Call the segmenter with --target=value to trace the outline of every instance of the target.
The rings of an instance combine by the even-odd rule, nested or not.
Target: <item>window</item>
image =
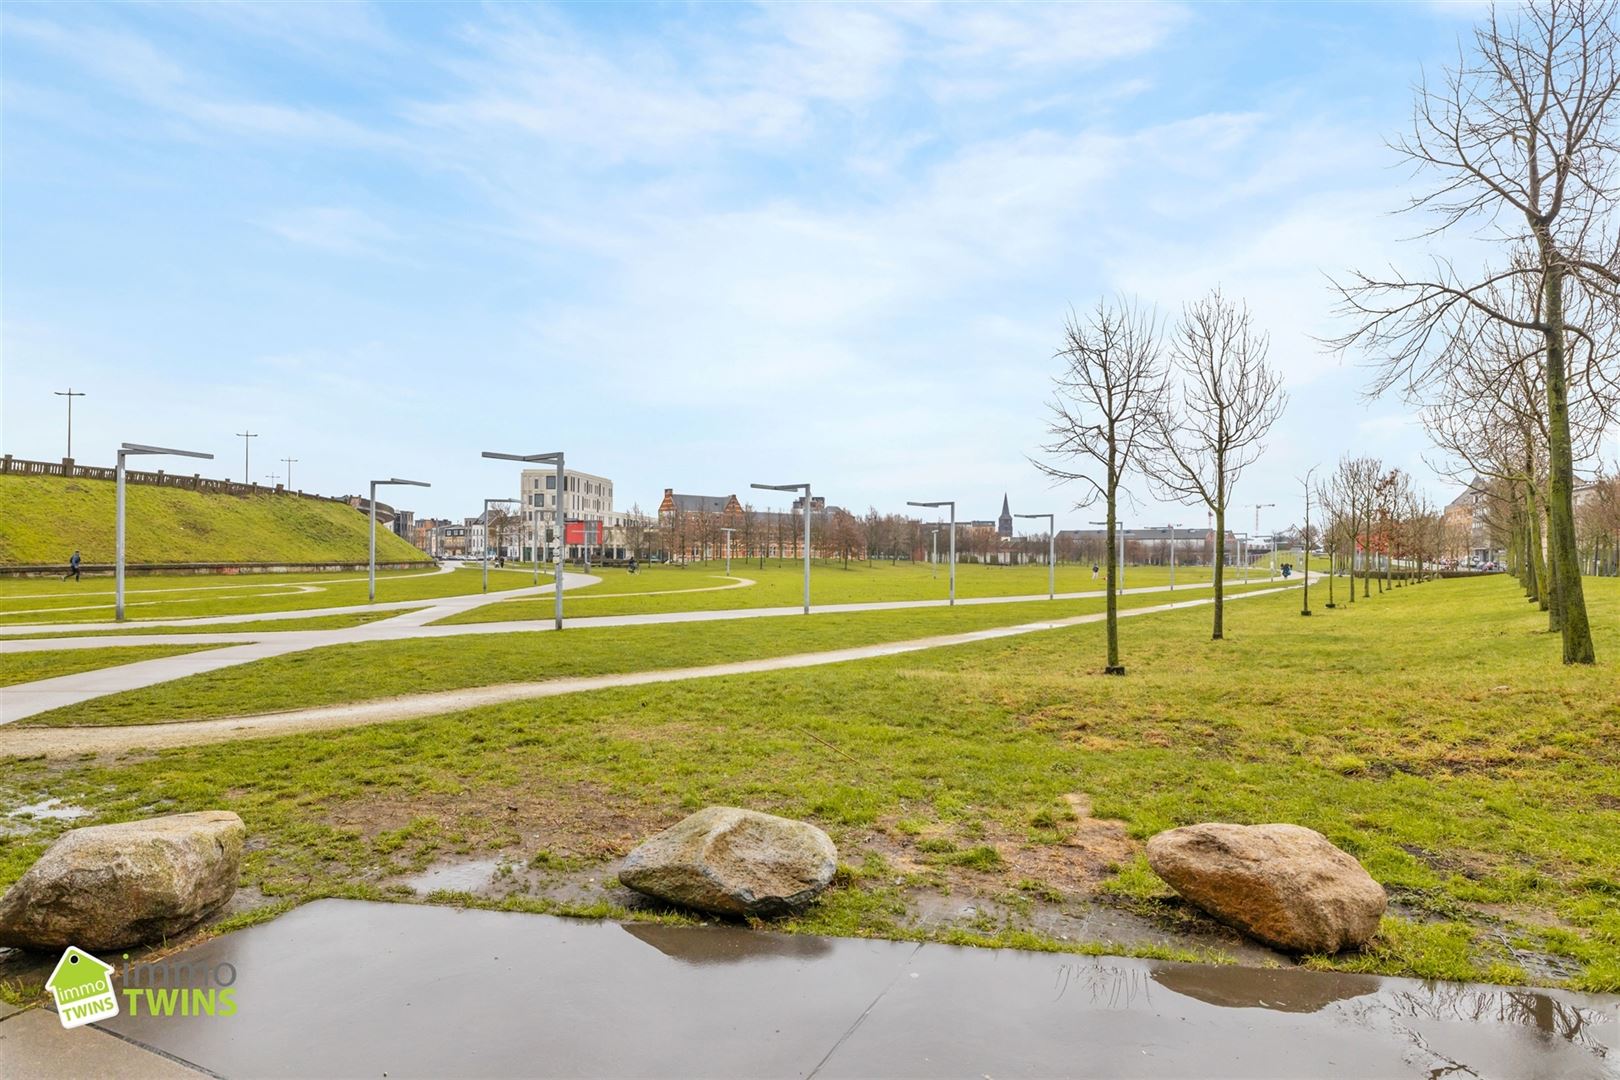
[[[547,490],[555,490],[556,477],[553,475],[545,477],[545,486]]]

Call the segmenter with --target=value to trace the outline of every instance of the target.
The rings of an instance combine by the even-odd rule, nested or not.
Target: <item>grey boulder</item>
[[[831,883],[837,867],[837,850],[825,831],[804,822],[733,807],[715,806],[702,809],[641,844],[627,857],[618,875],[620,882],[634,890],[677,905],[728,916],[771,917],[802,911]]]
[[[242,820],[232,812],[208,811],[71,830],[60,837],[0,899],[0,945],[50,951],[73,945],[90,950],[123,948],[177,934],[216,911],[228,901],[237,887],[245,830]]]

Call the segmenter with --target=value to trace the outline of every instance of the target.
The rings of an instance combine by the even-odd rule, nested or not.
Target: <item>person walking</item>
[[[1095,561],[1091,569],[1091,577],[1092,581],[1096,581],[1099,575],[1100,567]]]
[[[82,580],[81,575],[81,555],[79,550],[75,549],[72,554],[69,561],[69,570],[64,576],[62,580],[65,581],[71,576],[76,582]]]

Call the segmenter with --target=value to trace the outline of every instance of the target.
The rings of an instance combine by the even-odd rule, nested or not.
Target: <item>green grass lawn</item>
[[[844,648],[1101,612],[1103,601],[1091,599],[1016,603],[967,607],[778,617],[632,627],[577,628],[563,633],[505,634],[342,645],[275,657],[72,705],[20,721],[31,726],[110,725],[182,721],[244,715],[434,691],[567,677],[694,666]],[[1168,593],[1123,596],[1122,607],[1148,607],[1167,602]],[[1136,624],[1127,622],[1120,633],[1129,643]],[[1101,665],[1101,655],[1087,659]]]
[[[126,485],[127,559],[132,563],[235,562],[253,563],[364,562],[368,556],[368,518],[345,504],[284,494],[232,496],[141,484]],[[0,565],[64,564],[75,547],[89,563],[112,563],[115,543],[115,482],[107,480],[67,479],[63,477],[0,475]],[[427,555],[385,529],[378,529],[378,558],[382,561],[427,560]]]
[[[620,568],[592,569],[602,580],[599,584],[565,593],[565,617],[796,606],[803,602],[802,564],[768,560],[765,566],[734,559],[731,578],[745,578],[756,583],[746,588],[727,589],[723,562],[677,566],[651,565],[632,575]],[[878,561],[866,563],[813,562],[811,591],[813,605],[935,599],[948,597],[948,567]],[[1046,567],[964,564],[958,567],[957,598],[1044,595],[1049,585]],[[446,624],[551,618],[554,600],[548,597],[500,602],[449,618]],[[1100,591],[1105,587],[1102,577],[1093,582],[1089,566],[1059,565],[1056,586],[1059,593]],[[1125,588],[1160,587],[1169,584],[1169,567],[1135,566],[1126,569]],[[1211,577],[1208,567],[1177,567],[1177,585],[1206,585]],[[1243,570],[1228,570],[1228,583],[1242,582]],[[1251,583],[1267,581],[1265,571],[1250,570]]]
[[[126,613],[130,622],[364,605],[367,601],[367,581],[364,571],[309,575],[247,574],[225,577],[210,575],[160,575],[126,580]],[[72,583],[53,579],[13,579],[0,581],[0,626],[26,624],[113,622],[113,580],[99,576]],[[482,575],[468,568],[442,574],[433,570],[378,572],[377,602],[424,600],[477,593],[482,589]],[[531,581],[492,577],[490,590],[527,588]]]
[[[54,650],[0,655],[0,686],[9,686],[130,663],[209,649],[218,646],[177,644],[81,649]]]
[[[821,668],[572,695],[372,727],[137,755],[121,763],[17,761],[0,774],[0,791],[14,806],[48,794],[96,810],[102,822],[167,812],[229,807],[243,815],[251,834],[243,880],[280,905],[330,895],[400,898],[388,878],[448,856],[513,851],[526,860],[574,859],[603,869],[633,841],[703,804],[728,803],[810,819],[831,831],[847,869],[820,903],[782,929],[1077,949],[1007,925],[932,932],[907,918],[909,898],[919,887],[1001,895],[1086,896],[1174,922],[1191,918],[1135,854],[1120,855],[1090,881],[1071,873],[1084,851],[1067,842],[1076,826],[1062,796],[1084,792],[1099,818],[1119,818],[1133,844],[1167,827],[1201,821],[1294,822],[1318,829],[1361,859],[1397,904],[1366,954],[1310,960],[1316,966],[1427,977],[1556,982],[1595,991],[1620,990],[1620,595],[1615,581],[1590,581],[1600,666],[1564,667],[1542,617],[1505,577],[1430,583],[1301,620],[1295,592],[1233,605],[1227,642],[1207,640],[1207,609],[1143,616],[1126,625],[1126,678],[1096,676],[1100,625]],[[0,850],[0,885],[20,876],[60,824],[41,822],[41,832]],[[771,620],[780,632],[799,632],[813,621]]]
[[[122,624],[124,628],[103,630],[6,633],[4,626],[0,626],[0,640],[26,640],[62,638],[103,637],[113,639],[120,636],[141,635],[190,635],[207,632],[252,633],[339,629],[363,625],[404,614],[414,609],[387,609],[389,610],[297,618],[258,620],[212,626],[143,626],[138,622]]]

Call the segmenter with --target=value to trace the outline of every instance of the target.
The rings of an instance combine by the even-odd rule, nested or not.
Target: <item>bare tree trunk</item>
[[[1573,508],[1573,446],[1570,427],[1565,348],[1565,322],[1563,304],[1563,268],[1561,262],[1545,257],[1553,252],[1544,232],[1538,232],[1546,267],[1544,277],[1546,326],[1545,379],[1548,404],[1549,469],[1548,518],[1551,580],[1561,625],[1564,663],[1595,663],[1595,651],[1586,609],[1580,572]]]
[[[1117,506],[1117,483],[1110,468],[1110,479],[1106,502],[1106,533],[1108,550],[1106,558],[1106,623],[1107,655],[1106,674],[1122,675],[1126,672],[1119,658],[1117,592],[1118,555],[1116,510]]]
[[[1214,608],[1213,621],[1212,640],[1222,640],[1224,636],[1224,596],[1225,510],[1223,497],[1222,506],[1215,512],[1215,529],[1213,579]]]

